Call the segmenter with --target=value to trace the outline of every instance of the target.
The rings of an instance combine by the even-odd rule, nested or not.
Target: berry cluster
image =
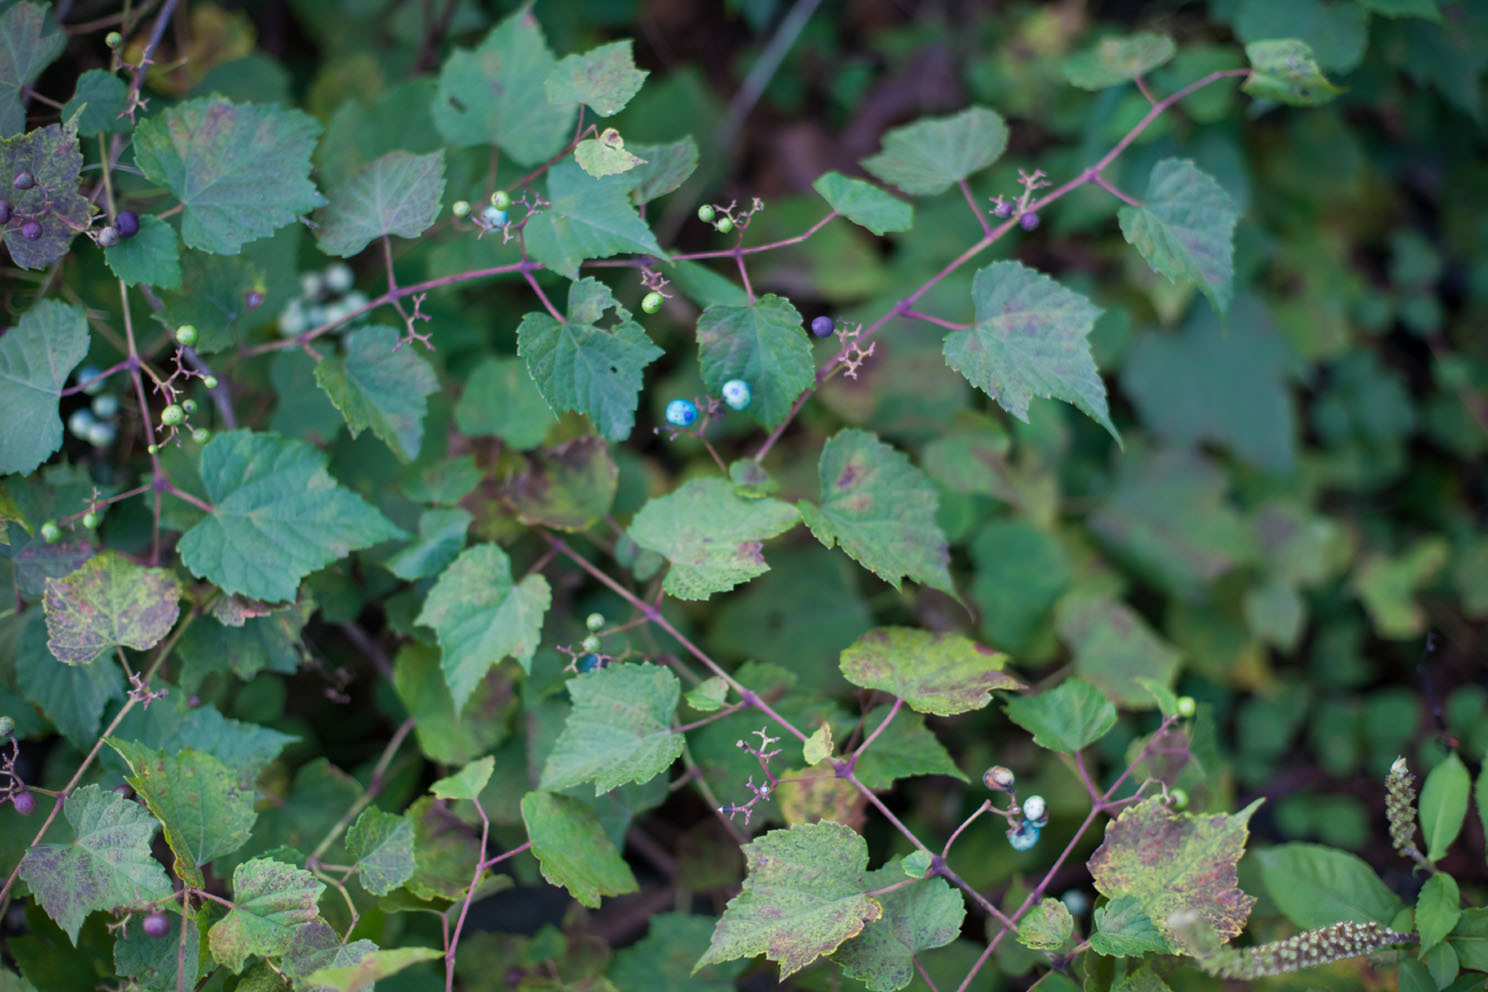
[[[727,234],[737,229],[741,231],[747,229],[750,218],[765,207],[763,201],[756,196],[748,210],[739,209],[736,201],[725,207],[712,204],[702,204],[697,211],[697,217],[701,222],[712,225],[718,233]]]
[[[1019,804],[1015,794],[1016,780],[1014,773],[1003,765],[989,767],[982,779],[989,790],[1008,793],[1010,804],[1005,810],[987,805],[1005,817],[1010,825],[1006,835],[1011,846],[1018,851],[1027,851],[1034,847],[1040,838],[1041,831],[1050,823],[1046,800],[1042,796],[1032,795]]]
[[[119,400],[114,394],[105,392],[106,384],[101,371],[93,367],[84,367],[77,372],[76,379],[79,384],[85,384],[82,391],[92,398],[89,406],[74,411],[68,418],[67,425],[69,432],[96,448],[106,448],[113,444],[117,435],[116,422],[119,410]]]
[[[346,263],[334,263],[318,273],[308,272],[301,276],[301,295],[289,302],[278,318],[278,328],[282,337],[295,337],[309,329],[344,320],[367,305],[368,299],[365,294],[355,289],[355,275]]]

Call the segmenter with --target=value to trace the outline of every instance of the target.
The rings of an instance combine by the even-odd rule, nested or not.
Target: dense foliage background
[[[906,987],[1115,987],[1110,958],[1084,953],[1100,894],[1085,863],[1103,840],[1091,803],[1127,769],[1198,813],[1250,815],[1237,887],[1256,899],[1242,944],[1366,916],[1408,931],[1426,872],[1394,851],[1384,812],[1386,773],[1400,754],[1418,776],[1455,761],[1480,785],[1461,834],[1419,842],[1468,909],[1453,941],[1269,980],[1288,987],[1473,988],[1488,968],[1482,766],[1488,744],[1488,146],[1484,130],[1488,7],[1431,0],[1219,0],[1206,4],[542,0],[526,18],[494,0],[268,0],[252,3],[0,3],[0,175],[81,176],[36,239],[8,221],[0,358],[0,710],[15,726],[0,788],[43,793],[36,814],[0,804],[0,990],[363,988],[465,988],[769,988],[780,970],[750,951],[690,976],[746,872],[740,845],[770,829],[826,817],[862,833],[872,869],[914,850],[889,814],[936,853],[988,797],[983,770],[1006,765],[1051,813],[1039,844],[1018,852],[996,815],[972,821],[946,859],[979,904],[921,955]],[[1087,341],[1106,391],[1008,400],[947,366],[946,337],[974,323],[977,270],[1012,260],[1099,308]],[[890,129],[975,106],[1002,115],[1007,149],[964,182],[913,196],[913,223],[870,196],[881,236],[837,216],[811,184],[828,171],[859,177]],[[1155,165],[1176,158],[1214,178],[1240,214],[1224,287],[1159,276],[1124,236],[1118,196],[1147,199]],[[1284,106],[1221,78],[1154,119],[1093,183],[1065,194],[912,300],[906,299],[999,223],[991,202],[1021,196],[1020,170],[1063,185],[1118,144],[1160,100],[1210,73],[1247,68],[1246,43],[1299,38],[1341,93],[1321,106]],[[844,677],[841,652],[889,626],[961,635],[1009,656],[993,706],[930,711]],[[610,706],[667,690],[615,686],[668,668],[682,674],[659,728],[699,723],[656,770],[554,771],[548,756]],[[827,723],[842,757],[895,716],[855,769],[877,792],[793,786],[761,796],[760,728],[785,741],[768,774],[805,776],[800,741],[738,703],[699,661],[706,655],[808,735]],[[851,464],[900,475],[884,550],[834,549],[810,514]],[[551,61],[627,38],[647,79],[607,117],[554,110]],[[1073,679],[1093,685],[1121,714],[1075,761],[1002,707]],[[795,406],[797,344],[722,359],[708,306],[757,312],[755,293],[812,348],[816,369],[837,368]],[[534,351],[565,314],[628,378],[618,388],[534,381]],[[1170,35],[1178,50],[1134,84],[1080,88],[1077,54],[1139,29]],[[643,192],[625,174],[594,184],[566,153],[576,122],[614,128],[649,167]],[[1034,888],[1070,908],[1076,935],[990,942]],[[129,831],[137,889],[75,860],[99,827]],[[1309,876],[1300,841],[1354,854],[1384,882],[1349,901],[1355,878]],[[614,860],[564,869],[523,850],[500,861],[470,900],[478,861],[544,843],[610,849]],[[818,959],[785,980],[790,988],[863,988],[846,964]],[[873,329],[871,355],[802,327],[821,315]],[[432,948],[335,982],[315,968],[354,963],[377,949]],[[586,626],[596,611],[609,683],[583,691]],[[683,396],[705,408],[703,439],[666,425],[666,404]],[[748,413],[705,401],[734,375],[758,376]],[[494,190],[510,191],[512,224],[541,196],[523,243],[485,208]],[[140,214],[140,233],[106,249],[92,242],[126,206]],[[1172,988],[1213,986],[1191,963],[1157,956]],[[483,73],[506,73],[490,108],[466,106]],[[168,940],[140,932],[152,903],[170,907]],[[172,887],[202,891],[184,938]],[[742,221],[728,234],[696,219],[703,203]],[[1140,679],[1197,700],[1186,720]],[[1379,907],[1363,914],[1298,899],[1298,891]],[[271,475],[279,503],[254,506],[256,473]],[[51,789],[73,794],[43,836]],[[44,909],[47,871],[71,878]]]

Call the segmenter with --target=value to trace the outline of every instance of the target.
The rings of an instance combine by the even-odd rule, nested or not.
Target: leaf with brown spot
[[[1255,899],[1238,888],[1236,867],[1246,847],[1248,820],[1263,800],[1258,799],[1237,814],[1194,814],[1174,812],[1161,798],[1155,796],[1127,809],[1107,827],[1104,841],[1087,863],[1098,891],[1112,900],[1128,895],[1136,897],[1160,933],[1178,950],[1193,951],[1184,934],[1171,928],[1169,920],[1176,913],[1194,913],[1225,941],[1241,933]]]
[[[618,470],[606,441],[598,436],[584,436],[527,455],[527,468],[503,487],[502,493],[524,523],[571,531],[585,530],[609,512],[617,488]]]
[[[164,638],[179,617],[180,586],[176,577],[170,570],[138,566],[116,553],[105,550],[62,579],[47,579],[43,603],[48,633],[48,647],[59,661],[73,665],[85,665],[118,645],[146,651]]]
[[[959,634],[933,632],[911,628],[885,627],[868,631],[841,655],[839,664],[844,676],[855,685],[886,691],[903,698],[915,711],[946,717],[985,707],[991,701],[991,691],[1022,688],[1018,681],[1001,670],[1008,660],[1007,656],[988,649]]]

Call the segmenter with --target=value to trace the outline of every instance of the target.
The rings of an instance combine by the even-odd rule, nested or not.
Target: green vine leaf
[[[1255,899],[1238,888],[1236,866],[1246,847],[1248,820],[1263,800],[1257,800],[1237,814],[1196,815],[1175,813],[1159,795],[1124,809],[1116,820],[1108,824],[1105,839],[1087,863],[1098,891],[1112,899],[1134,895],[1161,935],[1176,948],[1190,954],[1201,948],[1194,947],[1187,932],[1179,933],[1169,921],[1176,914],[1193,914],[1225,941],[1241,933]]]
[[[448,56],[440,72],[437,93],[432,104],[433,120],[446,141],[463,148],[496,144],[505,156],[523,166],[534,166],[557,153],[572,132],[575,107],[570,103],[553,103],[547,97],[544,84],[556,61],[530,8],[523,7],[495,26],[476,49],[457,49]]]
[[[864,168],[878,178],[910,194],[926,196],[942,193],[963,179],[989,166],[1001,156],[1007,145],[1008,129],[1001,116],[986,107],[972,106],[957,114],[938,118],[926,118],[888,132],[882,138],[883,151],[861,162]]]
[[[361,883],[372,895],[385,896],[410,879],[415,871],[414,836],[412,826],[405,817],[386,812],[375,807],[370,807],[362,812],[347,832],[347,848],[357,859],[356,865]]]
[[[1002,653],[991,651],[961,634],[897,627],[884,627],[868,631],[840,655],[839,665],[844,677],[854,685],[898,695],[915,711],[940,716],[951,716],[984,708],[991,700],[992,691],[1022,688],[1019,682],[1002,670],[1009,659]]]
[[[1258,852],[1262,883],[1283,916],[1304,930],[1314,930],[1345,920],[1386,924],[1404,907],[1401,901],[1379,878],[1370,866],[1355,854],[1314,844],[1291,843]]]
[[[1115,725],[1116,709],[1102,692],[1090,683],[1072,678],[1043,693],[1009,699],[1005,706],[1008,718],[1034,735],[1034,743],[1051,750],[1074,753],[1100,739]]]
[[[1017,939],[1023,946],[1037,950],[1051,950],[1059,947],[1067,941],[1073,932],[1074,922],[1069,910],[1061,900],[1046,897],[1033,906],[1018,923]]]
[[[948,570],[949,548],[936,517],[939,500],[932,482],[907,457],[869,432],[847,428],[834,435],[823,447],[818,466],[821,489],[820,507],[802,499],[797,505],[811,533],[829,549],[839,544],[850,557],[898,590],[903,576],[953,595],[954,586]]]
[[[438,378],[429,363],[414,350],[414,346],[391,327],[375,326],[358,329],[346,337],[346,357],[321,359],[315,366],[315,379],[345,419],[353,438],[369,427],[391,450],[404,463],[417,457],[423,437],[423,421],[427,411],[427,397],[439,391]]]
[[[821,175],[811,186],[824,198],[833,209],[853,222],[881,236],[892,231],[907,231],[913,227],[913,206],[863,180],[846,177],[834,170]]]
[[[437,949],[421,947],[405,947],[401,948],[371,950],[354,963],[321,966],[308,973],[305,980],[318,989],[324,988],[342,992],[361,992],[372,987],[375,982],[392,976],[416,964],[443,959],[444,954]]]
[[[208,931],[211,950],[216,959],[235,974],[241,973],[247,958],[254,955],[272,959],[290,952],[297,931],[319,921],[318,900],[325,887],[308,872],[269,858],[257,858],[239,865],[233,873],[232,888],[233,908]]]
[[[65,49],[66,37],[59,29],[48,5],[31,2],[20,2],[0,13],[0,137],[7,137],[24,130],[26,113],[20,98],[20,88],[30,85]]]
[[[1427,774],[1420,793],[1419,806],[1421,828],[1426,844],[1425,856],[1433,863],[1443,858],[1460,833],[1465,822],[1472,782],[1466,766],[1454,751]]]
[[[1096,908],[1093,915],[1094,929],[1090,936],[1091,949],[1102,955],[1112,957],[1141,957],[1149,953],[1163,954],[1172,952],[1168,942],[1158,931],[1143,907],[1143,901],[1135,895],[1124,895],[1112,899],[1103,906]]]
[[[639,91],[650,71],[636,69],[632,52],[632,42],[627,39],[604,44],[583,54],[570,55],[558,60],[546,76],[544,87],[548,100],[557,105],[584,103],[600,117],[610,117],[620,112]]]
[[[139,229],[135,235],[104,250],[105,262],[116,276],[128,285],[146,284],[163,290],[180,290],[182,279],[178,238],[170,225],[154,216],[139,217]]]
[[[670,670],[648,663],[615,665],[583,674],[567,682],[574,706],[543,768],[539,787],[556,792],[592,781],[596,796],[605,794],[628,782],[643,783],[664,772],[683,751],[684,736],[671,730],[680,697],[682,683]]]
[[[143,807],[97,785],[82,786],[66,800],[61,812],[73,829],[74,839],[70,844],[41,843],[27,850],[17,870],[41,906],[76,945],[78,932],[86,916],[93,912],[133,906],[170,897],[173,889],[164,869],[151,853],[150,842],[159,824]]]
[[[1092,47],[1065,59],[1061,66],[1062,75],[1071,85],[1088,90],[1099,90],[1137,79],[1171,60],[1178,50],[1171,37],[1151,32],[1138,32],[1127,36],[1105,38]]]
[[[815,368],[800,314],[788,300],[769,293],[748,304],[738,305],[717,303],[707,306],[697,323],[698,357],[704,385],[714,395],[721,395],[724,383],[738,378],[750,387],[752,400],[745,413],[766,428],[776,427],[785,419],[797,397],[815,382]]]
[[[861,933],[840,946],[832,957],[847,977],[865,983],[870,992],[895,992],[908,986],[916,974],[914,960],[917,955],[951,943],[960,935],[965,914],[963,897],[944,878],[933,878],[875,897],[883,907],[883,917],[866,925]],[[900,859],[895,858],[880,868],[866,874],[865,885],[870,890],[885,887],[903,879],[906,873]]]
[[[531,672],[532,658],[540,642],[542,621],[552,598],[547,580],[540,574],[528,575],[519,582],[513,582],[510,559],[496,544],[481,544],[463,551],[441,575],[430,591],[415,622],[436,629],[442,654],[441,665],[457,711],[461,710],[490,669],[505,657],[514,657],[525,671]]]
[[[56,300],[43,300],[28,310],[0,340],[0,422],[6,425],[0,433],[0,474],[30,473],[62,446],[63,427],[58,411],[61,391],[71,373],[87,354],[90,340],[83,310]]]
[[[725,591],[770,570],[762,554],[763,541],[793,528],[801,517],[796,509],[788,504],[767,497],[749,498],[739,496],[729,482],[716,478],[687,481],[671,493],[648,501],[637,513],[627,533],[638,546],[660,553],[671,563],[663,585],[668,594],[688,600],[707,599],[715,593]]]
[[[625,440],[632,430],[644,368],[663,355],[628,311],[616,302],[608,287],[590,277],[571,285],[567,319],[561,323],[546,313],[528,313],[517,329],[519,355],[526,361],[528,373],[552,411],[575,410],[588,416],[606,439]],[[618,322],[609,329],[596,326],[608,309],[614,309]]]
[[[372,241],[388,235],[415,239],[433,224],[438,215],[445,186],[443,149],[426,155],[416,155],[402,151],[394,151],[380,157],[334,188],[330,200],[318,215],[318,244],[326,254],[348,257],[358,254]]]
[[[654,235],[630,203],[631,178],[623,173],[597,178],[587,173],[575,160],[564,160],[548,171],[546,182],[547,204],[529,215],[523,230],[526,249],[534,259],[569,279],[578,280],[581,262],[631,252],[668,260]]]
[[[1251,64],[1251,74],[1242,85],[1242,90],[1254,97],[1297,106],[1316,106],[1329,102],[1344,91],[1327,80],[1314,58],[1311,48],[1299,39],[1259,40],[1246,45],[1246,54]]]
[[[309,179],[310,157],[322,126],[304,112],[268,105],[238,104],[217,95],[182,102],[139,123],[134,136],[135,159],[147,178],[169,190],[184,206],[180,234],[187,246],[218,254],[237,254],[245,243],[266,237],[326,202]]]
[[[833,951],[884,915],[884,907],[877,899],[867,896],[867,843],[859,833],[839,823],[826,820],[766,833],[743,847],[747,869],[741,892],[731,899],[718,921],[707,952],[694,964],[693,973],[708,965],[762,954],[779,965],[782,979]]]
[[[276,435],[237,430],[216,434],[201,451],[201,477],[213,509],[181,537],[178,549],[183,562],[195,574],[227,591],[270,602],[293,600],[303,577],[359,548],[406,535],[355,494],[339,486],[325,469],[326,455],[307,444]]]
[[[565,888],[580,903],[592,909],[599,908],[602,896],[615,896],[640,890],[629,867],[605,834],[596,814],[581,801],[570,796],[534,790],[521,799],[521,814],[543,877],[552,884]]]
[[[1109,416],[1106,393],[1087,340],[1100,311],[1090,301],[1044,275],[1015,262],[998,262],[977,271],[973,283],[976,324],[971,328],[952,331],[943,342],[947,364],[997,401],[1002,408],[1026,423],[1030,401],[1036,397],[1056,398],[1075,406],[1120,440]]]
[[[70,665],[85,665],[119,645],[145,652],[166,636],[179,617],[180,582],[171,570],[138,566],[115,552],[105,550],[62,579],[47,578],[43,603],[49,636],[48,647],[57,660]]]
[[[165,838],[175,856],[174,871],[183,882],[198,887],[206,884],[200,868],[221,856],[233,853],[249,841],[256,816],[254,811],[255,789],[241,781],[236,771],[215,756],[188,748],[172,755],[133,741],[109,738],[105,741],[126,761],[131,773],[128,781],[163,826]]]
[[[1136,247],[1154,271],[1177,284],[1191,283],[1199,288],[1221,314],[1227,310],[1233,294],[1233,232],[1240,213],[1233,200],[1218,182],[1187,159],[1161,159],[1152,169],[1142,206],[1122,206],[1117,214],[1125,240]]]

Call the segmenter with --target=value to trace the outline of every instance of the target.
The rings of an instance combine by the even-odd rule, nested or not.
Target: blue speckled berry
[[[488,225],[494,227],[505,227],[509,222],[509,217],[508,212],[489,205],[483,209],[483,216]]]
[[[733,410],[742,410],[748,407],[752,398],[752,393],[748,383],[740,379],[733,379],[725,383],[722,388],[722,397],[725,403]]]
[[[1040,836],[1039,828],[1025,820],[1020,826],[1007,832],[1007,836],[1010,844],[1016,851],[1027,851],[1037,844]]]
[[[1022,804],[1023,813],[1027,820],[1040,829],[1048,824],[1048,814],[1046,801],[1041,795],[1031,795]]]
[[[606,662],[599,655],[591,653],[581,657],[579,661],[579,668],[581,672],[586,673],[598,670],[606,667]]]
[[[829,316],[824,315],[814,318],[811,324],[811,330],[814,335],[818,337],[826,337],[832,334],[834,330],[834,320]]]
[[[691,401],[679,398],[669,402],[665,411],[665,417],[668,423],[679,428],[685,428],[690,426],[696,421],[698,413],[696,406]]]

